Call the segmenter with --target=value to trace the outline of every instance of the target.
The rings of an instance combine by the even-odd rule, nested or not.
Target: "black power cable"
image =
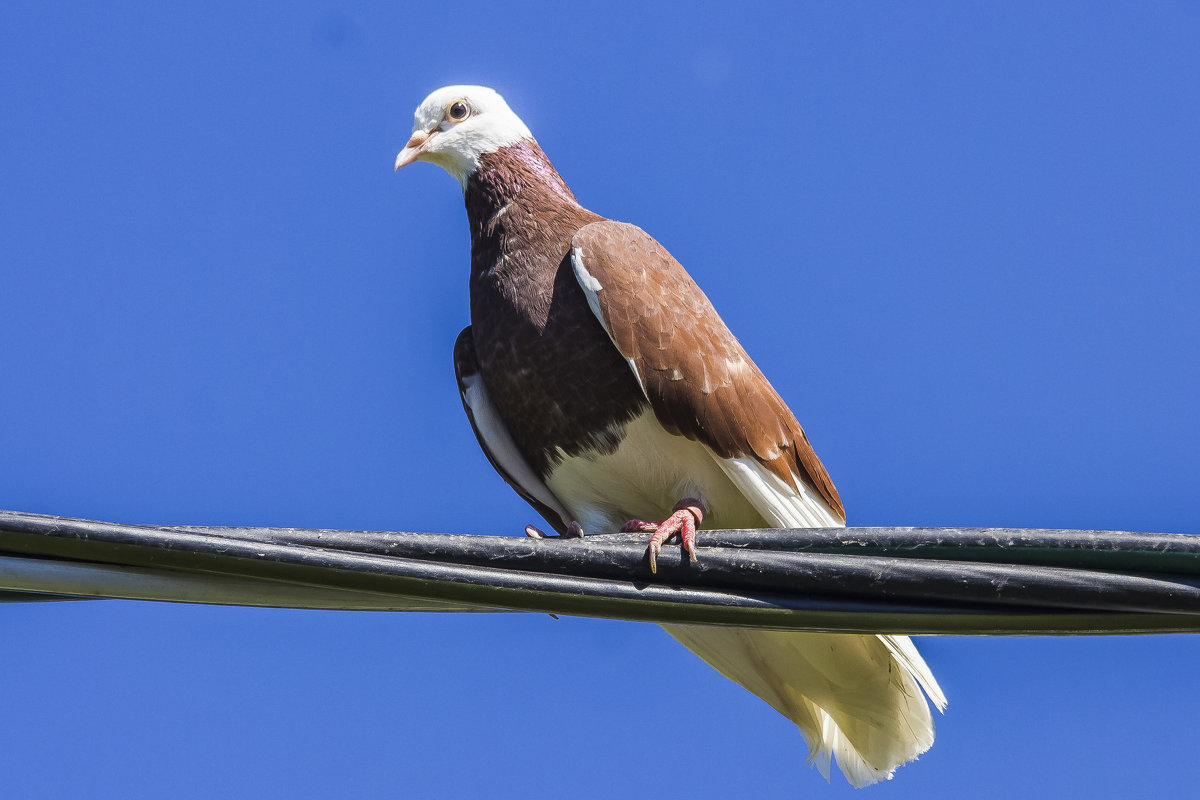
[[[660,555],[658,574],[649,572],[643,534],[605,534],[576,539],[263,528],[141,526],[0,511],[0,600],[105,597],[294,607],[440,611],[531,611],[654,621],[854,632],[979,634],[1200,632],[1200,536],[1093,531],[933,528],[873,528],[701,531],[698,562],[690,563],[675,548]]]

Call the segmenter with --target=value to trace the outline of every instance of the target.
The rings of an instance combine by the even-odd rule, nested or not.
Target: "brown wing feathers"
[[[603,287],[596,295],[609,333],[622,354],[633,361],[659,423],[672,433],[703,442],[722,458],[753,456],[771,472],[793,487],[797,476],[818,493],[834,513],[844,519],[844,510],[836,489],[796,419],[717,314],[711,303],[682,267],[660,244],[636,226],[604,220],[586,225],[575,234],[571,245],[581,250],[585,268]]]

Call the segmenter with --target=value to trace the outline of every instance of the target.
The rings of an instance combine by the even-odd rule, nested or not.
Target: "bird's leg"
[[[581,538],[585,535],[582,525],[576,521],[571,521],[568,525],[566,531],[562,534],[560,538]],[[533,538],[547,538],[546,534],[534,525],[530,524],[525,526],[525,532],[528,537]]]
[[[621,528],[622,532],[653,532],[647,548],[652,573],[656,572],[656,559],[664,542],[675,533],[679,534],[682,548],[689,556],[692,563],[697,560],[695,547],[696,529],[702,523],[706,510],[702,501],[696,498],[685,498],[676,504],[671,515],[665,520],[658,522],[631,519]]]

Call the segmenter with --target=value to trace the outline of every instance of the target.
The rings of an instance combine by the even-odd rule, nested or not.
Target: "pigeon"
[[[842,527],[846,518],[838,493],[798,421],[680,263],[657,241],[633,224],[610,220],[582,207],[526,126],[494,89],[461,84],[435,90],[417,106],[411,136],[395,160],[396,170],[418,160],[436,164],[458,179],[462,187],[471,238],[470,324],[458,337],[452,353],[462,404],[491,466],[561,535],[644,530],[652,569],[664,543],[678,536],[682,557],[693,559],[698,529]],[[935,738],[928,698],[941,711],[947,701],[933,674],[907,636],[794,632],[671,624],[665,630],[723,675],[757,695],[799,727],[808,745],[808,759],[828,781],[832,759],[856,788],[891,778],[895,769],[926,751]]]

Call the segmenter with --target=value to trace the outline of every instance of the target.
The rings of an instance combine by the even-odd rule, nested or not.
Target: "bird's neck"
[[[537,143],[530,140],[523,140],[480,157],[478,167],[468,178],[464,186],[464,197],[473,245],[484,239],[504,236],[529,220],[544,220],[584,213],[573,194]]]

